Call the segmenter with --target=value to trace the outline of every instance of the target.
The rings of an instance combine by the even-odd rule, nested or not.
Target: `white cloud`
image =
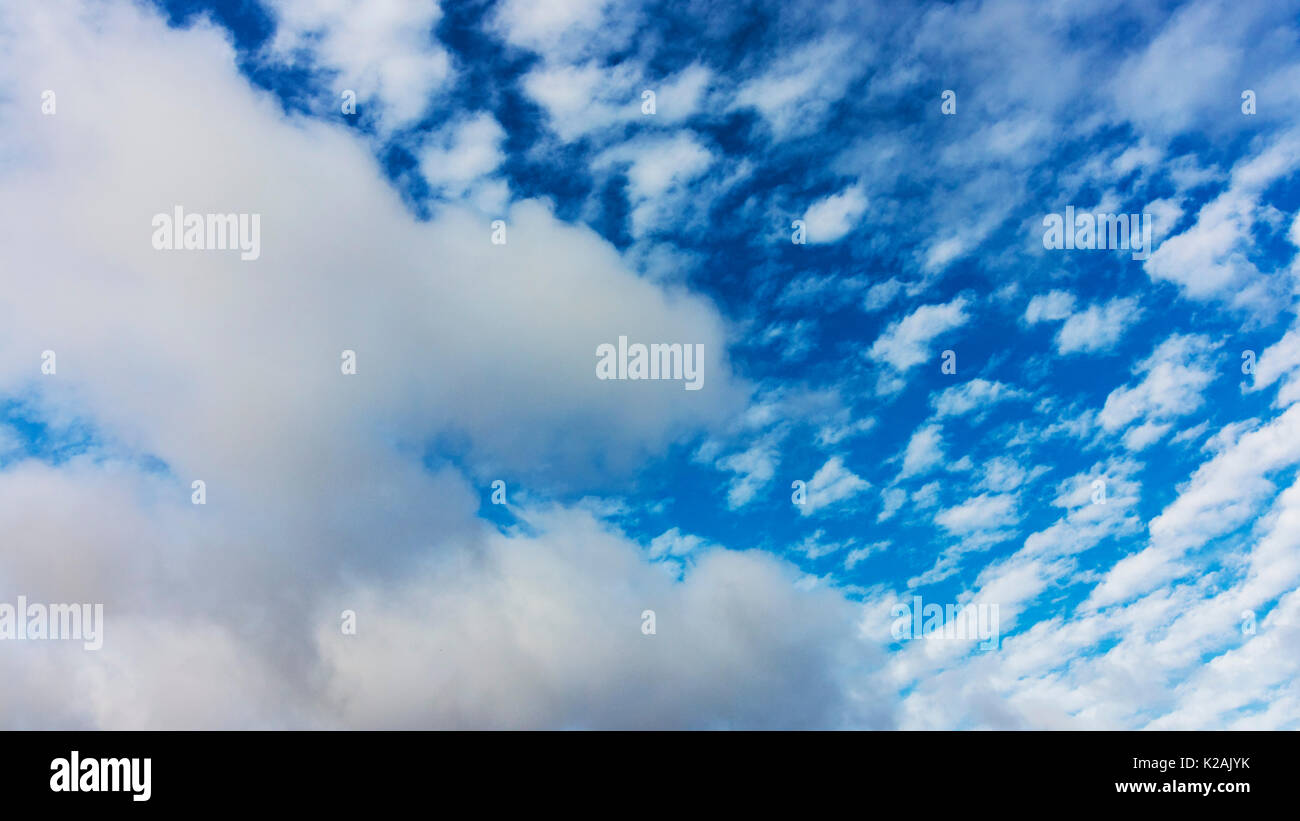
[[[883,501],[882,510],[877,518],[877,522],[883,522],[893,517],[902,507],[908,500],[908,494],[903,488],[888,488],[883,491],[882,495]]]
[[[1027,470],[1017,461],[1011,458],[1003,456],[999,456],[988,460],[984,463],[980,486],[996,492],[1012,491],[1018,488],[1031,479],[1035,478],[1048,470],[1045,466],[1040,466]]]
[[[1259,354],[1255,366],[1252,383],[1249,388],[1251,392],[1262,390],[1282,380],[1276,404],[1285,405],[1300,400],[1300,328],[1293,327],[1282,338]]]
[[[689,182],[708,168],[712,158],[709,151],[690,134],[682,133],[671,138],[648,140],[623,144],[604,153],[594,161],[594,166],[598,168],[607,163],[626,163],[630,192],[634,200],[647,199],[662,195],[674,186]]]
[[[855,548],[850,551],[845,558],[844,567],[846,571],[850,571],[860,563],[871,556],[884,551],[891,545],[888,541],[880,541],[865,545],[860,548]]]
[[[777,138],[782,139],[810,132],[817,128],[832,104],[844,94],[855,77],[855,72],[845,69],[849,65],[861,65],[865,44],[837,35],[828,35],[803,46],[781,58],[760,77],[745,82],[736,93],[734,107],[755,107],[768,122]],[[853,61],[845,60],[851,52],[855,56]]]
[[[964,536],[983,531],[992,531],[1015,525],[1018,521],[1016,506],[1016,497],[1012,494],[981,494],[960,505],[940,511],[935,517],[936,523],[954,535]]]
[[[804,539],[792,548],[811,560],[816,560],[835,553],[853,543],[852,539],[838,542],[825,540],[825,532],[820,529]]]
[[[1115,298],[1104,304],[1093,305],[1082,311],[1069,316],[1057,334],[1055,342],[1058,353],[1064,355],[1073,353],[1107,351],[1116,344],[1126,329],[1140,317],[1140,309],[1135,298]]]
[[[763,332],[761,339],[765,344],[782,343],[778,349],[783,360],[791,362],[802,360],[814,348],[813,335],[817,327],[812,320],[801,319],[791,323],[776,323],[770,326]]]
[[[815,202],[807,208],[802,218],[807,227],[807,241],[812,244],[832,243],[841,239],[851,231],[867,208],[868,200],[861,187],[850,187],[838,193],[830,195]]]
[[[799,574],[790,565],[759,551],[704,550],[680,582],[642,561],[637,547],[573,511],[532,514],[533,537],[489,536],[478,550],[463,558],[454,555],[400,584],[352,591],[349,601],[361,619],[357,637],[341,636],[330,612],[321,614],[315,639],[329,683],[323,696],[338,726],[373,728],[648,728],[812,727],[879,726],[885,719],[880,707],[849,695],[839,678],[848,670],[861,677],[880,652],[857,639],[852,605],[831,589],[798,587]],[[655,611],[655,636],[641,634],[643,610]]]
[[[1219,346],[1204,336],[1174,334],[1161,343],[1151,355],[1136,366],[1135,372],[1144,378],[1135,386],[1118,388],[1109,394],[1099,416],[1100,424],[1108,431],[1114,431],[1138,419],[1165,421],[1194,412],[1203,403],[1202,392],[1217,374],[1210,354]]]
[[[668,557],[680,557],[689,555],[698,551],[702,548],[713,547],[708,541],[700,537],[690,534],[684,534],[676,526],[652,539],[648,549],[648,556],[653,559]]]
[[[1177,284],[1185,296],[1199,300],[1218,299],[1234,306],[1269,316],[1290,302],[1285,286],[1259,270],[1251,260],[1255,247],[1254,233],[1266,210],[1260,203],[1261,194],[1271,184],[1300,168],[1300,130],[1291,130],[1271,140],[1255,155],[1238,163],[1232,172],[1229,188],[1200,209],[1193,224],[1181,233],[1165,240],[1143,265],[1153,280],[1166,280]]]
[[[1123,438],[1123,444],[1129,451],[1140,451],[1153,444],[1160,439],[1172,428],[1172,424],[1166,423],[1147,422],[1127,430]]]
[[[779,455],[776,447],[779,441],[777,435],[767,435],[746,450],[732,454],[719,460],[716,467],[738,475],[730,482],[727,495],[727,502],[729,509],[735,510],[750,503],[758,492],[767,486],[773,477],[779,460]]]
[[[965,311],[966,301],[959,297],[945,304],[923,305],[907,316],[890,324],[873,344],[866,356],[872,360],[886,364],[897,371],[905,371],[925,361],[930,356],[930,343],[936,338],[965,324],[970,318]]]
[[[944,459],[942,445],[941,426],[934,424],[928,424],[916,430],[904,450],[901,477],[905,478],[924,473]]]
[[[924,509],[935,506],[938,502],[940,489],[940,484],[936,481],[932,481],[923,486],[913,493],[911,497],[912,503],[919,509]]]
[[[568,142],[640,115],[640,92],[637,73],[634,67],[624,64],[608,68],[591,61],[578,65],[540,65],[523,77],[521,83],[526,93],[547,112],[549,125],[563,141]]]
[[[340,111],[342,90],[349,89],[356,92],[360,107],[372,101],[381,107],[378,123],[387,132],[410,123],[425,112],[452,75],[450,56],[437,40],[433,30],[443,14],[437,0],[334,0],[324,3],[313,0],[269,0],[277,27],[269,51],[279,61],[293,60],[295,53],[306,50],[316,62],[337,72],[335,96],[329,108]]]
[[[863,307],[868,312],[876,312],[886,307],[904,291],[904,283],[895,277],[871,286],[866,295]]]
[[[959,385],[947,388],[931,398],[931,403],[938,418],[960,416],[977,409],[983,411],[1002,401],[1025,397],[1024,392],[1004,383],[976,378]]]
[[[807,485],[806,503],[798,507],[802,516],[810,515],[822,509],[859,494],[870,487],[870,483],[862,479],[844,466],[841,457],[836,456],[829,459],[813,476]]]
[[[840,443],[858,436],[869,431],[875,427],[877,420],[873,417],[865,417],[850,421],[847,412],[842,421],[837,421],[821,426],[818,430],[816,437],[817,444],[822,447],[831,447]]]
[[[857,299],[868,284],[867,278],[861,275],[847,276],[828,276],[806,275],[791,280],[778,299],[777,304],[784,307],[799,307],[813,305],[843,305]]]
[[[1068,318],[1073,311],[1075,303],[1075,297],[1070,292],[1056,290],[1044,295],[1039,295],[1032,298],[1029,303],[1024,316],[1025,321],[1030,324],[1034,324],[1044,321],[1054,321]]]
[[[611,66],[594,59],[571,63],[542,63],[531,69],[520,81],[525,93],[546,112],[548,125],[563,142],[571,142],[590,136],[608,140],[618,137],[616,133],[604,133],[616,127],[635,123],[647,127],[658,127],[679,124],[698,112],[705,104],[714,76],[706,66],[693,64],[664,79],[648,76],[645,67],[626,61]],[[654,114],[643,113],[644,91],[655,92]]]
[[[632,206],[631,222],[633,236],[643,235],[662,223],[680,216],[677,200],[693,192],[688,185],[707,171],[713,162],[712,153],[691,134],[683,132],[671,137],[642,138],[619,144],[597,156],[592,162],[592,169],[600,170],[615,166],[626,169],[629,200]]]
[[[1266,475],[1300,461],[1300,405],[1295,405],[1263,427],[1244,433],[1196,470],[1177,498],[1149,523],[1151,542],[1147,547],[1117,562],[1090,595],[1090,605],[1097,607],[1126,600],[1185,574],[1190,569],[1181,560],[1186,552],[1241,525],[1253,515],[1260,500],[1276,490]]]
[[[669,123],[678,123],[697,113],[701,108],[707,96],[709,87],[713,80],[713,74],[707,66],[696,63],[689,66],[658,84],[652,84],[650,90],[655,92],[656,109],[654,116],[658,122]]]
[[[1056,290],[1047,294],[1035,296],[1028,304],[1024,317],[1026,324],[1065,320],[1055,338],[1055,346],[1058,354],[1065,355],[1076,353],[1105,351],[1114,347],[1126,329],[1140,317],[1141,311],[1136,298],[1115,298],[1105,303],[1094,304],[1080,311],[1075,311],[1075,297],[1069,292]]]
[[[1217,115],[1219,99],[1239,100],[1240,89],[1233,83],[1240,65],[1255,45],[1247,39],[1250,17],[1228,20],[1221,14],[1226,8],[1216,3],[1208,2],[1182,7],[1144,46],[1121,64],[1113,76],[1113,91],[1120,114],[1142,128],[1160,135],[1172,134],[1191,126],[1203,117],[1208,118]]]
[[[505,158],[501,146],[506,136],[504,130],[490,114],[481,113],[445,127],[420,153],[420,169],[426,180],[436,189],[441,189],[449,196],[455,198],[463,197],[480,178],[492,174]],[[505,202],[497,205],[497,212],[504,208]]]
[[[598,27],[603,21],[603,14],[610,0],[555,0],[545,3],[528,2],[524,0],[504,0],[497,9],[496,23],[504,32],[508,40],[514,44],[539,50],[543,50],[558,38],[572,31],[588,32]]]

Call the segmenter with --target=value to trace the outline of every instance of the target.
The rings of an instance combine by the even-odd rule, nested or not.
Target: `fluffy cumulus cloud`
[[[676,136],[624,143],[603,153],[594,160],[593,167],[599,169],[616,166],[622,169],[627,179],[628,196],[633,208],[630,221],[632,233],[642,235],[660,223],[672,219],[679,211],[674,206],[691,192],[691,183],[707,170],[711,162],[711,153],[699,141],[688,135],[680,134]]]
[[[918,429],[911,437],[903,453],[902,466],[902,476],[906,477],[922,473],[941,463],[944,457],[942,446],[942,431],[940,425],[930,424]]]
[[[1217,346],[1203,335],[1175,335],[1163,341],[1149,357],[1138,363],[1134,371],[1143,377],[1137,384],[1116,389],[1108,396],[1099,416],[1102,426],[1108,430],[1118,429],[1138,419],[1156,421],[1185,415],[1196,411],[1203,402],[1202,390],[1214,379],[1215,371],[1211,355]]]
[[[934,340],[966,324],[970,317],[966,310],[966,299],[959,297],[945,304],[922,305],[906,316],[892,322],[866,352],[868,358],[886,366],[880,377],[880,392],[885,393],[900,389],[903,384],[897,374],[913,368],[931,357]]]
[[[506,135],[502,128],[490,114],[479,113],[444,128],[420,154],[420,170],[427,181],[447,197],[462,198],[490,186],[490,182],[482,179],[493,174],[504,159],[501,145]],[[505,207],[505,201],[497,200],[494,204],[494,213],[500,213]]]
[[[857,220],[867,208],[868,202],[861,189],[854,187],[823,198],[809,206],[803,217],[807,231],[808,243],[828,243],[837,241],[847,235],[852,229]]]
[[[1062,354],[1108,350],[1118,342],[1125,329],[1136,320],[1140,312],[1135,299],[1121,299],[1110,300],[1102,305],[1094,305],[1067,317],[1055,340],[1057,351]]]
[[[359,612],[371,614],[365,637],[354,643],[329,624],[318,631],[323,663],[331,672],[327,701],[340,706],[340,721],[350,726],[402,728],[411,724],[457,727],[777,727],[845,726],[882,719],[880,706],[849,694],[847,675],[865,675],[880,652],[859,641],[852,629],[852,606],[833,591],[801,592],[790,567],[766,553],[715,550],[698,557],[690,575],[678,582],[645,562],[636,545],[606,531],[588,517],[566,511],[541,511],[535,524],[545,535],[534,538],[492,537],[475,552],[484,569],[470,576],[443,573],[436,564],[403,586],[357,591]],[[655,618],[655,636],[641,633],[643,610],[628,609],[624,591],[630,584]],[[765,612],[783,621],[756,632],[746,613]],[[451,553],[440,560],[454,563],[464,559]],[[766,682],[758,692],[750,689],[757,678]]]
[[[0,601],[103,603],[103,646],[0,639],[0,726],[15,728],[1300,728],[1300,323],[1300,219],[1292,193],[1300,176],[1295,5],[1196,0],[1166,9],[1011,0],[904,6],[656,4],[603,0],[474,4],[266,0],[240,5],[77,0],[0,6],[0,279]],[[1155,236],[1144,252],[1044,247],[1043,215],[1066,209],[1149,216]],[[892,609],[913,600],[998,609],[994,644],[891,636]],[[180,248],[208,243],[208,221],[187,237],[183,215],[247,215],[244,249],[164,249],[180,208]],[[642,380],[639,345],[671,346]],[[356,93],[356,116],[339,110],[343,91]],[[603,345],[620,361],[601,371]]]
[[[1015,504],[1014,497],[1004,494],[990,496],[982,494],[956,507],[945,510],[936,516],[936,522],[948,532],[958,534],[967,534],[979,531],[989,530],[1015,522]]]
[[[870,483],[864,480],[845,467],[840,457],[833,457],[818,470],[807,484],[807,499],[800,509],[800,514],[809,515],[823,508],[853,497],[870,487]]]
[[[1046,321],[1064,320],[1070,318],[1076,301],[1072,293],[1057,290],[1043,295],[1036,296],[1031,299],[1025,312],[1024,318],[1027,323],[1033,324]]]
[[[454,74],[450,55],[433,33],[444,14],[437,0],[380,0],[374,3],[357,0],[323,3],[308,0],[272,0],[268,7],[276,25],[274,38],[267,46],[272,59],[292,63],[332,74],[335,92],[329,106],[334,107],[344,91],[354,91],[358,101],[379,105],[381,122],[389,130],[403,126],[422,116]]]
[[[1058,321],[1062,322],[1054,340],[1056,351],[1062,355],[1103,352],[1110,350],[1119,342],[1126,329],[1139,319],[1142,312],[1136,298],[1117,298],[1076,311],[1075,295],[1065,291],[1056,290],[1035,296],[1029,302],[1024,314],[1024,321],[1030,325]]]

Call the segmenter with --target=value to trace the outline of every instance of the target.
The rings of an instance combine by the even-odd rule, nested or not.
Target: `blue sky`
[[[7,726],[246,726],[1104,728],[1297,728],[1300,595],[1300,278],[1300,55],[1295,4],[774,4],[563,2],[285,2],[113,4],[0,12],[1,59],[0,240],[14,250],[0,341],[0,523],[17,537],[0,555],[0,596],[105,601],[110,637],[99,655],[0,646],[0,670],[27,670]],[[189,210],[262,213],[262,259],[149,249],[149,216],[181,203]],[[596,380],[593,350],[618,338],[705,345],[704,385]],[[912,599],[998,608],[1001,645],[898,639],[890,609]],[[1140,214],[1154,225],[1155,251],[1047,249],[1043,218],[1066,211]],[[88,703],[58,701],[20,649],[93,691]],[[339,350],[356,351],[357,374],[338,374]],[[358,635],[340,635],[339,611],[357,612]],[[207,482],[209,503],[191,505],[190,479]],[[44,350],[58,352],[58,374],[40,373]],[[493,219],[507,224],[507,244],[489,242]],[[508,505],[492,504],[492,481],[506,482]],[[57,113],[41,113],[44,90],[58,93]]]

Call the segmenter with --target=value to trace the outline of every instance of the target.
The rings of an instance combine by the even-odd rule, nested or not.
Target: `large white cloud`
[[[502,474],[549,488],[615,486],[635,465],[735,414],[748,392],[729,372],[723,320],[705,300],[637,278],[595,233],[559,222],[540,202],[515,203],[502,246],[477,210],[449,205],[423,223],[405,209],[365,146],[341,127],[291,116],[240,77],[232,49],[217,29],[169,30],[157,15],[122,4],[6,7],[0,23],[8,47],[0,61],[5,129],[0,138],[0,240],[6,246],[6,318],[0,333],[0,390],[61,430],[92,430],[89,452],[67,462],[15,461],[0,472],[0,588],[5,596],[105,603],[106,643],[97,654],[52,643],[0,646],[4,726],[698,726],[888,722],[880,708],[855,704],[846,679],[872,652],[856,645],[855,609],[835,590],[805,590],[792,566],[770,557],[711,549],[674,579],[625,539],[577,512],[528,513],[529,527],[504,536],[474,517],[488,479]],[[261,257],[253,262],[222,252],[153,250],[151,217],[179,205],[191,212],[247,212],[261,215]],[[705,389],[685,392],[680,381],[598,381],[595,347],[623,335],[634,341],[702,343]],[[425,465],[433,444],[472,466],[461,469]],[[658,609],[659,635],[641,635],[641,609]],[[339,633],[342,610],[358,610],[359,636]],[[190,480],[207,482],[207,505],[190,505]],[[40,114],[41,90],[57,91],[57,114]],[[41,351],[57,352],[57,374],[40,375]],[[356,351],[357,374],[340,373],[342,351]]]

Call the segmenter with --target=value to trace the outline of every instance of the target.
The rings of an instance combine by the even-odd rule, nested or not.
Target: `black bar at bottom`
[[[26,805],[44,809],[156,811],[274,807],[339,810],[380,806],[505,808],[590,807],[617,814],[627,807],[681,811],[685,806],[764,807],[781,798],[807,808],[843,804],[869,812],[890,796],[924,806],[977,803],[992,807],[1030,810],[1051,807],[1186,807],[1190,801],[1220,811],[1289,801],[1296,781],[1296,735],[1276,732],[988,732],[738,733],[145,732],[9,732],[0,737],[0,787],[7,810]]]

